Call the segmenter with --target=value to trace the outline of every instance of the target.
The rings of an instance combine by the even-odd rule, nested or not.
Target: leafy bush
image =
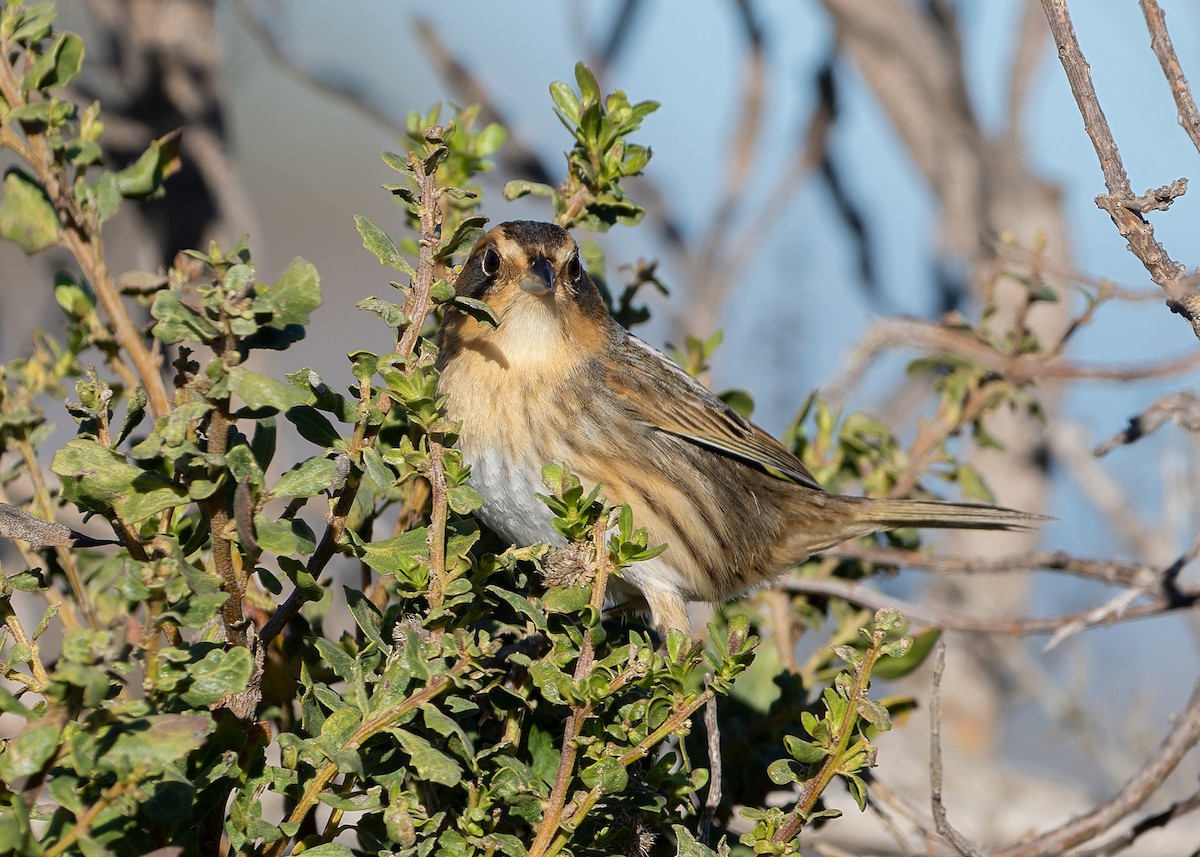
[[[52,284],[65,318],[61,336],[36,335],[29,355],[0,369],[0,440],[5,457],[0,532],[16,544],[23,568],[0,581],[1,708],[17,726],[0,749],[0,852],[23,855],[138,854],[173,845],[190,854],[244,853],[377,854],[707,854],[714,823],[722,852],[796,854],[802,828],[834,816],[820,795],[839,776],[862,808],[874,734],[889,727],[889,708],[868,698],[871,672],[886,657],[895,676],[917,666],[936,634],[912,642],[895,612],[869,613],[837,600],[793,599],[800,618],[814,629],[833,621],[833,641],[793,674],[769,650],[756,662],[755,620],[738,607],[720,609],[704,645],[674,633],[665,642],[601,615],[607,578],[656,550],[629,514],[558,468],[546,471],[547,502],[570,546],[503,546],[470,517],[480,504],[436,395],[435,340],[424,320],[452,302],[486,320],[488,306],[453,295],[454,269],[483,226],[474,178],[505,138],[500,126],[476,127],[476,112],[413,114],[405,152],[384,154],[411,237],[395,241],[381,225],[357,218],[364,246],[397,275],[395,301],[369,296],[358,304],[396,332],[393,352],[352,351],[344,378],[326,380],[304,367],[279,378],[253,369],[256,350],[284,351],[302,337],[321,296],[318,271],[300,258],[263,283],[246,244],[184,251],[165,275],[135,276],[153,324],[140,331],[104,258],[103,226],[123,201],[161,194],[178,160],[178,134],[156,141],[135,164],[116,172],[104,168],[100,105],[79,108],[60,93],[82,71],[83,41],[53,28],[53,6],[6,3],[0,23],[0,144],[17,157],[0,194],[0,233],[30,254],[63,247],[78,267]],[[550,87],[559,117],[575,139],[561,187],[509,183],[507,196],[548,195],[559,224],[596,230],[639,221],[642,210],[619,186],[649,162],[650,150],[629,140],[656,105],[602,92],[581,64],[576,84]],[[833,488],[856,479],[882,492],[915,477],[891,435],[863,415],[839,423],[824,402],[812,401],[790,435],[799,453]],[[38,403],[65,397],[77,435],[52,456],[53,482],[36,463],[51,430]],[[652,265],[640,265],[614,308],[627,323],[645,319],[637,288],[656,281]],[[334,559],[361,567],[361,587],[341,587],[349,620],[332,608]],[[947,479],[969,480],[940,442],[979,415],[960,416],[929,449]],[[718,788],[706,738],[723,723],[725,754],[740,761]],[[698,373],[718,340],[688,340],[681,359]],[[87,537],[56,519],[106,521],[112,538]],[[792,787],[788,806],[767,805],[768,790]],[[837,572],[857,577],[871,567],[847,562]],[[735,391],[727,399],[748,412],[750,398]],[[738,805],[743,833],[726,836]],[[170,355],[170,385],[160,372],[161,355]],[[304,457],[279,460],[298,445]]]

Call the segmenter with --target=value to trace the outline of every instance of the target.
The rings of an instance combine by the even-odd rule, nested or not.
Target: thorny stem
[[[572,710],[566,721],[558,771],[533,843],[527,857],[556,856],[567,838],[559,832],[567,795],[573,778],[578,747],[577,742],[585,722],[592,714],[592,702],[586,702]],[[608,552],[606,543],[607,519],[603,517],[594,523],[592,533],[595,561],[595,571],[589,603],[594,609],[593,615],[598,616],[603,606],[608,572]],[[595,650],[590,629],[584,629],[583,639],[573,676],[576,686],[581,686],[591,674]]]
[[[75,199],[72,185],[67,179],[64,169],[57,164],[52,147],[41,132],[26,130],[24,142],[6,123],[0,130],[0,148],[10,148],[29,164],[57,211],[62,228],[59,238],[74,256],[108,318],[119,349],[129,355],[146,389],[150,409],[156,417],[165,415],[169,409],[169,401],[156,359],[147,346],[130,318],[105,259],[99,224],[94,212],[85,212]],[[13,45],[3,41],[0,45],[0,95],[12,109],[26,104],[14,69],[7,59],[13,53]],[[127,384],[137,385],[121,361],[109,362]]]
[[[825,758],[815,776],[805,781],[796,805],[785,823],[776,831],[771,842],[778,844],[789,842],[801,831],[820,796],[837,775],[859,718],[858,710],[859,702],[867,696],[871,673],[875,664],[881,655],[882,631],[876,631],[873,643],[866,651],[856,668],[853,682],[831,751]]]

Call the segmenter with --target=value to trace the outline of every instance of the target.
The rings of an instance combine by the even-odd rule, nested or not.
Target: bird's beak
[[[535,295],[544,295],[554,292],[554,272],[548,260],[543,257],[539,257],[532,263],[523,276],[520,283],[520,289]]]

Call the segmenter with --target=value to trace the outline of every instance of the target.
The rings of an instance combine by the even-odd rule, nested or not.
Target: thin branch
[[[1200,396],[1194,390],[1184,390],[1178,392],[1167,394],[1155,400],[1146,410],[1130,419],[1127,427],[1095,447],[1092,454],[1098,457],[1104,456],[1119,446],[1133,443],[1155,432],[1163,425],[1170,422],[1189,432],[1200,432]]]
[[[990,853],[988,857],[1038,857],[1049,854],[1061,854],[1076,846],[1089,841],[1109,830],[1123,818],[1135,811],[1153,794],[1159,789],[1186,754],[1200,741],[1200,684],[1197,684],[1184,712],[1175,719],[1174,726],[1152,758],[1130,778],[1114,797],[1053,830],[1010,848]]]
[[[1133,825],[1120,836],[1099,847],[1080,852],[1078,857],[1110,857],[1128,848],[1144,834],[1153,830],[1164,828],[1175,820],[1200,808],[1200,792],[1195,792],[1189,797],[1171,804],[1166,810],[1146,816]]]
[[[790,575],[781,579],[777,585],[792,593],[838,598],[870,610],[890,608],[900,611],[911,621],[950,630],[1012,636],[1027,636],[1052,634],[1067,624],[1087,619],[1092,611],[1085,611],[1046,617],[1027,617],[1004,619],[978,619],[928,605],[905,601],[854,582],[838,579],[816,579]],[[1131,606],[1119,616],[1110,614],[1094,624],[1104,626],[1151,617],[1194,607],[1200,600],[1200,588],[1172,592],[1140,604]]]
[[[985,369],[1015,383],[1054,380],[1098,380],[1124,382],[1167,376],[1185,371],[1200,364],[1200,353],[1192,353],[1167,360],[1124,366],[1106,366],[1072,362],[1055,356],[1015,355],[1000,351],[971,331],[916,318],[900,317],[875,322],[859,342],[842,373],[827,389],[827,396],[836,401],[843,399],[883,352],[898,348],[910,348],[930,352],[943,352],[976,361]]]
[[[943,772],[941,741],[941,681],[945,666],[945,644],[942,639],[936,644],[930,704],[931,731],[930,736],[930,767],[931,809],[937,832],[963,857],[982,857],[980,850],[950,824],[942,798]]]
[[[721,739],[717,714],[717,699],[714,695],[705,706],[704,720],[706,728],[710,778],[704,808],[698,824],[698,834],[701,842],[707,844],[713,819],[722,799],[723,779],[721,748]]]
[[[1121,593],[1107,603],[1087,613],[1084,617],[1066,624],[1056,631],[1043,648],[1044,653],[1050,651],[1067,639],[1101,623],[1112,617],[1119,620],[1126,613],[1136,600],[1152,590],[1161,587],[1173,588],[1180,572],[1200,554],[1200,538],[1197,538],[1189,548],[1172,563],[1161,570],[1144,584]]]
[[[1085,127],[1098,157],[1108,192],[1097,197],[1096,204],[1109,214],[1131,251],[1144,265],[1154,281],[1168,296],[1167,307],[1186,318],[1200,339],[1200,295],[1185,287],[1187,272],[1183,265],[1173,260],[1155,236],[1153,226],[1142,216],[1139,198],[1134,196],[1118,149],[1095,92],[1087,62],[1078,43],[1065,0],[1041,0],[1057,45],[1058,54],[1083,118]]]
[[[1166,26],[1165,16],[1156,0],[1139,0],[1151,38],[1151,46],[1159,61],[1170,88],[1178,109],[1178,121],[1200,151],[1200,114],[1183,71]]]
[[[913,570],[940,573],[983,575],[1002,573],[1023,573],[1040,569],[1056,571],[1127,587],[1141,586],[1157,572],[1150,564],[1121,559],[1093,560],[1073,556],[1065,551],[1037,551],[991,560],[977,557],[947,556],[892,547],[877,547],[858,542],[847,542],[823,552],[825,556],[864,561],[880,566],[909,568]]]

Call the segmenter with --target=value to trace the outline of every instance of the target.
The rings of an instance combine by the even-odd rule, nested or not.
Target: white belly
[[[469,481],[471,485],[483,495],[485,502],[477,514],[490,529],[518,546],[542,542],[558,546],[566,541],[551,524],[552,512],[537,495],[550,493],[541,478],[541,464],[526,460],[515,462],[502,457],[493,449],[478,449],[464,442],[460,445],[465,462],[471,466]]]

